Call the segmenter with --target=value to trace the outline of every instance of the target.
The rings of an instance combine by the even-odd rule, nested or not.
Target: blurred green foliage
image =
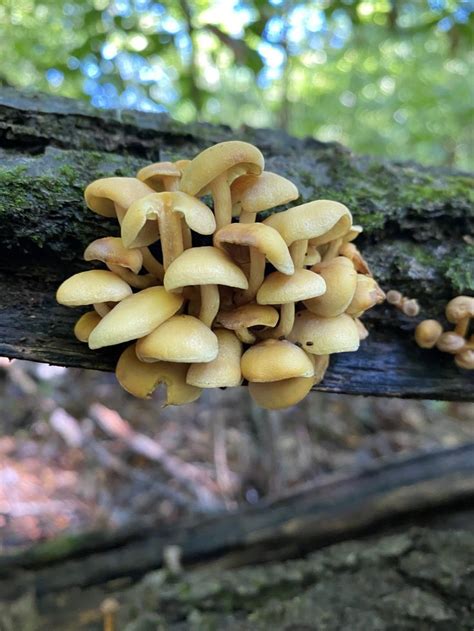
[[[473,15],[471,2],[448,0],[318,0],[297,2],[293,0],[174,0],[160,3],[149,0],[2,0],[0,8],[0,84],[31,88],[89,100],[97,107],[124,107],[166,112],[185,122],[197,119],[239,125],[278,127],[297,135],[312,135],[324,140],[337,140],[359,152],[472,169],[474,161],[472,60]]]

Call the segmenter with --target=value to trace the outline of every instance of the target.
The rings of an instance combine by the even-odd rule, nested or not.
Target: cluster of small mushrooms
[[[352,225],[351,212],[341,203],[325,200],[309,202],[268,216],[264,221],[256,222],[257,214],[296,200],[300,193],[292,182],[264,169],[264,157],[257,147],[242,141],[228,141],[210,147],[192,159],[146,165],[135,177],[109,177],[92,182],[85,190],[85,202],[94,213],[118,219],[122,236],[98,238],[85,249],[84,260],[104,262],[106,268],[81,272],[66,280],[58,289],[57,301],[66,306],[93,305],[94,310],[85,313],[75,325],[75,336],[93,349],[134,341],[121,355],[116,368],[116,377],[124,389],[138,397],[149,398],[159,383],[167,385],[167,404],[182,404],[196,400],[204,388],[240,386],[247,379],[251,396],[262,407],[274,410],[298,403],[324,376],[331,354],[358,350],[360,340],[369,335],[359,318],[367,310],[385,298],[353,241],[363,229]],[[212,245],[199,245],[196,235],[212,235]],[[200,198],[212,197],[213,211]]]
[[[444,331],[441,323],[433,319],[426,319],[419,323],[415,331],[415,339],[419,347],[429,349],[435,347],[442,352],[453,354],[456,365],[461,368],[469,370],[474,370],[474,334],[469,335],[469,329],[471,321],[474,317],[474,297],[460,295],[454,298],[447,303],[445,311],[446,319],[455,326],[453,331]]]

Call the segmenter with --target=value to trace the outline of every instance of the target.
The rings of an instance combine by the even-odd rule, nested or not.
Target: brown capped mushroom
[[[171,262],[184,251],[182,233],[181,216],[190,228],[199,234],[210,235],[215,231],[215,220],[211,210],[199,200],[181,192],[163,192],[153,194],[139,200],[130,206],[123,221],[121,230],[123,243],[127,247],[133,247],[137,236],[147,220],[156,219],[160,227],[161,246],[163,255],[163,264],[165,271]]]
[[[242,379],[240,364],[242,353],[242,344],[236,336],[234,332],[224,329],[215,329],[214,332],[218,341],[218,353],[215,359],[206,363],[195,363],[190,366],[186,376],[187,383],[202,388],[232,387],[241,385]]]
[[[327,355],[335,353],[356,351],[359,347],[360,342],[358,328],[354,321],[351,317],[344,313],[335,317],[327,318],[319,317],[308,311],[299,311],[297,315],[293,329],[288,337],[290,341],[300,344],[308,353],[319,355]]]
[[[118,302],[131,295],[132,291],[129,285],[111,271],[101,270],[90,270],[75,274],[63,282],[58,289],[56,295],[57,302],[63,305],[70,306],[80,306],[108,302]]]
[[[164,281],[165,288],[171,292],[181,292],[185,286],[200,286],[201,296],[201,307],[199,317],[207,326],[211,326],[219,309],[220,300],[218,285],[246,289],[248,285],[247,279],[242,271],[230,258],[225,252],[210,246],[187,249],[170,264],[165,274]]]
[[[89,336],[89,348],[94,349],[117,344],[140,338],[148,334],[165,321],[170,318],[179,310],[183,303],[182,296],[170,293],[163,287],[150,287],[128,297],[117,304],[101,321]]]
[[[316,315],[324,317],[333,317],[341,314],[347,309],[353,299],[357,285],[357,274],[351,261],[343,257],[336,257],[329,261],[324,261],[313,266],[312,271],[318,274],[324,279],[326,286],[326,290],[323,294],[311,299],[306,299],[304,304],[310,311]]]
[[[248,143],[239,141],[227,141],[215,145],[205,150],[192,160],[188,166],[184,169],[179,189],[192,196],[198,196],[209,190],[213,198],[217,230],[231,223],[232,217],[232,205],[230,185],[237,177],[247,173],[259,175],[263,171],[264,165],[264,158],[260,151],[254,146]]]
[[[251,347],[243,354],[241,362],[242,375],[250,382],[270,382],[297,377],[314,377],[314,368],[312,362],[302,349],[286,340],[267,339]]]
[[[169,319],[147,335],[138,340],[136,347],[136,352],[139,359],[145,362],[153,362],[158,360],[191,364],[210,362],[218,356],[218,340],[216,336],[205,324],[195,317],[187,315],[176,315]]]
[[[83,314],[76,323],[74,329],[74,335],[79,341],[87,343],[91,332],[97,325],[101,321],[101,316],[95,311],[90,311]]]
[[[434,347],[443,332],[443,327],[439,322],[433,319],[427,319],[418,324],[415,330],[415,338],[416,342],[421,348],[430,349]]]
[[[270,336],[276,338],[285,337],[289,334],[293,327],[295,315],[295,303],[323,295],[326,291],[326,284],[324,278],[315,272],[300,267],[292,276],[287,276],[278,272],[273,272],[267,276],[257,293],[257,303],[265,305],[281,305],[280,312],[280,320],[276,328],[266,332],[265,337]]]
[[[377,283],[372,277],[361,274],[357,274],[357,282],[355,292],[352,300],[348,306],[345,312],[354,317],[359,317],[366,311],[376,305],[382,303],[385,299],[385,294],[381,289]]]
[[[279,271],[283,274],[290,275],[294,273],[294,266],[287,245],[277,231],[272,228],[261,223],[250,224],[240,223],[238,224],[230,224],[217,231],[214,236],[214,246],[225,250],[230,245],[248,246],[250,250],[250,264],[248,290],[241,295],[239,303],[248,302],[253,300],[264,279],[266,259]]]
[[[298,198],[299,194],[298,190],[294,184],[285,178],[272,172],[264,171],[259,176],[247,174],[235,179],[231,186],[231,192],[233,215],[239,215],[240,223],[254,223],[258,213],[287,203]]]
[[[84,252],[84,260],[89,261],[98,260],[106,264],[109,269],[124,280],[131,286],[136,288],[141,289],[157,284],[157,278],[151,274],[145,275],[138,275],[143,263],[143,258],[142,251],[138,248],[128,249],[123,245],[122,240],[118,237],[106,237],[95,240],[88,246]]]
[[[117,380],[125,390],[136,397],[146,399],[150,398],[157,387],[163,383],[166,387],[166,405],[180,405],[192,402],[198,399],[202,391],[201,389],[186,383],[186,374],[189,366],[184,364],[164,362],[146,363],[140,361],[136,354],[135,345],[131,345],[124,350],[118,361],[115,372]]]
[[[256,337],[253,332],[249,331],[252,327],[275,327],[278,321],[279,315],[276,309],[270,306],[249,303],[228,311],[221,311],[217,314],[215,322],[227,329],[233,330],[242,342],[248,344],[252,344],[256,341]]]
[[[470,319],[474,317],[474,297],[464,296],[458,296],[447,303],[446,308],[446,316],[448,321],[456,325],[454,332],[462,336],[466,335],[468,331]]]
[[[264,224],[277,230],[290,248],[293,260],[296,268],[302,267],[304,263],[304,258],[307,250],[308,240],[318,238],[325,238],[324,243],[338,238],[347,233],[352,224],[352,218],[348,209],[342,204],[328,200],[318,200],[288,209],[280,213],[276,213],[265,219]]]

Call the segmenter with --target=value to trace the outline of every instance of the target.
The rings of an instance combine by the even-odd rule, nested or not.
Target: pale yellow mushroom
[[[231,330],[220,329],[213,329],[218,341],[218,353],[215,359],[206,363],[195,363],[190,366],[186,377],[187,383],[202,388],[217,388],[239,386],[242,382],[242,377],[240,365],[242,353],[242,344],[235,334]]]
[[[200,288],[201,296],[201,304],[199,318],[210,328],[219,309],[220,299],[218,285],[243,289],[248,288],[248,283],[244,274],[225,252],[214,247],[208,246],[187,249],[170,264],[165,274],[164,281],[165,288],[171,292],[182,292],[184,287],[193,286]]]
[[[468,331],[470,319],[474,317],[474,297],[464,296],[458,296],[447,303],[446,308],[446,316],[448,321],[456,325],[454,331],[461,336],[465,336]]]
[[[314,377],[295,377],[273,382],[249,382],[248,386],[251,397],[260,407],[271,410],[284,409],[295,405],[304,399],[311,390],[314,383]]]
[[[137,356],[143,362],[167,361],[191,364],[209,362],[215,359],[218,353],[218,341],[216,336],[205,324],[195,317],[187,315],[176,315],[169,319],[147,335],[138,340],[136,347]]]
[[[89,338],[90,334],[100,321],[102,317],[95,311],[90,311],[83,314],[78,320],[75,325],[74,330],[74,335],[79,341],[87,343]]]
[[[180,190],[193,196],[199,196],[208,190],[212,194],[217,230],[231,223],[232,217],[232,205],[230,185],[236,178],[247,173],[259,175],[263,171],[264,165],[264,158],[260,151],[254,146],[248,143],[239,141],[227,141],[215,145],[203,151],[185,167],[180,184]]]
[[[460,352],[455,356],[455,362],[458,367],[467,370],[474,370],[474,350],[468,349]]]
[[[325,280],[326,290],[322,295],[310,299],[306,299],[304,303],[308,310],[316,315],[324,317],[333,317],[341,314],[347,309],[353,299],[356,290],[357,282],[357,274],[351,261],[343,257],[336,257],[329,261],[325,261],[314,265],[311,269]]]
[[[68,306],[79,306],[90,305],[95,303],[118,302],[131,295],[132,291],[129,285],[119,277],[110,271],[102,270],[90,270],[75,274],[63,282],[58,289],[56,295],[56,299],[58,303]]]
[[[359,347],[360,341],[358,328],[354,321],[351,317],[344,313],[335,317],[327,318],[319,317],[308,311],[301,311],[296,314],[295,324],[288,338],[291,341],[299,344],[309,353],[319,355],[327,355],[335,353],[356,351]]]
[[[192,402],[198,399],[202,391],[201,389],[186,383],[187,364],[165,362],[145,363],[140,361],[136,354],[135,345],[131,345],[124,350],[118,361],[115,372],[117,380],[124,389],[135,397],[149,399],[160,384],[166,385],[166,405],[180,405]]]
[[[217,315],[215,320],[216,324],[222,326],[227,329],[233,330],[237,336],[243,343],[252,344],[256,342],[256,335],[250,330],[253,326],[265,329],[269,327],[275,327],[278,321],[279,315],[277,310],[271,306],[248,303],[234,309],[225,311],[220,311]]]
[[[117,344],[140,338],[150,333],[157,327],[175,314],[183,304],[182,296],[167,292],[164,287],[150,287],[128,297],[120,302],[104,317],[91,334],[89,338],[89,348],[94,349]]]
[[[427,319],[418,324],[415,330],[415,338],[416,342],[421,348],[430,349],[434,347],[443,332],[443,327],[437,320],[431,319]]]
[[[249,348],[242,356],[241,365],[243,377],[250,382],[267,382],[278,381],[295,377],[314,377],[314,368],[312,362],[302,349],[286,340],[267,339]]]
[[[231,186],[231,193],[233,216],[238,215],[240,223],[254,223],[258,213],[287,203],[298,198],[299,194],[298,190],[292,182],[281,176],[271,172],[264,171],[259,176],[247,174],[236,179]]]
[[[382,303],[385,299],[385,295],[377,283],[372,277],[361,274],[357,274],[357,282],[355,292],[352,299],[345,312],[354,317],[359,317],[366,311],[376,305]]]

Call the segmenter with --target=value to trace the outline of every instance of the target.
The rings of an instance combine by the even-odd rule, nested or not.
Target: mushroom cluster
[[[101,262],[106,268],[81,272],[64,281],[57,291],[57,302],[69,306],[94,306],[77,321],[74,335],[92,349],[132,342],[122,353],[116,367],[116,377],[124,389],[137,397],[148,398],[159,384],[167,385],[167,404],[182,404],[196,400],[204,388],[229,387],[248,382],[251,395],[262,408],[277,409],[296,404],[323,378],[332,353],[355,351],[368,333],[360,320],[363,313],[385,298],[353,241],[363,229],[353,225],[350,211],[340,202],[319,200],[288,208],[257,223],[257,214],[296,200],[300,194],[294,184],[280,175],[264,170],[264,157],[257,147],[245,142],[229,141],[208,148],[192,160],[154,163],[140,170],[135,177],[114,177],[96,180],[85,189],[86,205],[97,214],[118,219],[121,237],[106,236],[93,241],[84,252],[84,260]],[[202,199],[212,198],[213,211]],[[208,235],[207,245],[203,238],[194,235]]]
[[[457,296],[448,302],[445,309],[446,319],[455,326],[453,331],[444,331],[441,323],[433,319],[422,320],[415,329],[415,339],[419,347],[429,349],[435,347],[442,352],[454,355],[454,361],[458,367],[468,370],[474,370],[474,334],[469,335],[470,324],[474,317],[474,297],[464,296]]]

